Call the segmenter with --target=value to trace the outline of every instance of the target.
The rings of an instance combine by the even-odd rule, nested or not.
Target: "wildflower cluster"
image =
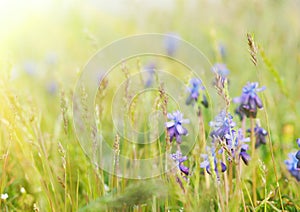
[[[248,148],[248,144],[244,142],[249,142],[249,138],[244,138],[244,136],[241,129],[240,128],[237,132],[235,129],[236,124],[232,119],[232,115],[228,114],[223,110],[216,118],[214,122],[210,122],[210,125],[213,129],[211,136],[213,140],[214,143],[218,143],[221,144],[222,149],[220,150],[226,152],[230,155],[229,160],[233,160],[237,158],[238,157],[242,158],[242,159],[247,166],[250,159],[250,157],[247,152]]]
[[[210,144],[205,146],[206,154],[201,154],[202,160],[200,163],[200,168],[204,169],[206,173],[213,176],[220,182],[228,183],[232,185],[232,181],[235,176],[236,182],[239,183],[238,177],[241,176],[242,170],[240,166],[242,164],[249,165],[251,159],[255,158],[255,149],[266,144],[267,140],[268,132],[261,126],[257,117],[258,110],[264,108],[258,93],[264,90],[264,86],[260,89],[257,82],[248,82],[243,88],[241,96],[234,99],[234,103],[238,103],[238,107],[235,112],[240,118],[241,127],[234,121],[230,111],[231,98],[229,97],[228,86],[228,81],[227,77],[229,72],[225,64],[218,63],[213,66],[212,70],[216,73],[216,82],[215,86],[218,92],[224,101],[226,106],[209,124],[211,128],[211,133],[209,134]],[[169,155],[177,166],[178,171],[184,179],[188,181],[191,174],[190,168],[184,164],[189,158],[182,154],[180,147],[183,141],[183,136],[187,136],[188,131],[183,125],[189,123],[188,119],[183,119],[183,115],[180,111],[176,111],[167,115],[168,120],[165,124],[171,144],[175,139],[177,146],[177,152]],[[192,78],[189,83],[188,94],[186,101],[186,105],[192,105],[198,104],[198,109],[200,104],[208,108],[207,98],[204,93],[205,89],[200,79]],[[286,161],[288,169],[297,180],[300,180],[300,150],[296,153],[290,154],[290,160]],[[252,174],[252,190],[253,200],[257,202],[256,189],[256,171],[253,167]],[[177,176],[176,178],[182,189],[184,189],[182,180]],[[247,130],[247,122],[246,118],[250,118],[251,128]],[[250,140],[251,142],[251,158],[249,152]],[[223,175],[225,181],[220,181]],[[300,147],[300,138],[297,143]],[[224,187],[228,188],[228,184]]]
[[[226,114],[226,110],[222,110],[216,117],[215,120],[210,122],[210,125],[213,129],[209,136],[212,138],[211,148],[209,149],[213,150],[210,155],[202,155],[205,160],[201,163],[200,167],[205,168],[208,173],[211,174],[210,168],[211,164],[209,162],[209,156],[213,158],[214,169],[218,177],[218,162],[216,162],[220,160],[221,168],[222,173],[227,170],[226,162],[219,159],[218,154],[226,153],[228,156],[227,158],[229,162],[235,161],[241,158],[247,166],[251,158],[247,152],[248,148],[248,144],[245,142],[249,142],[249,138],[244,138],[241,128],[237,132],[235,129],[236,123],[231,119],[233,118],[230,114]]]
[[[210,126],[211,126],[213,130],[210,135],[213,139],[214,140],[217,138],[223,140],[231,134],[232,131],[236,124],[234,123],[232,119],[233,117],[229,114],[227,115],[225,110],[222,110],[215,118],[215,120],[210,122]]]
[[[177,165],[179,171],[181,172],[185,179],[188,179],[185,177],[189,175],[189,168],[184,165],[183,162],[187,161],[187,156],[182,156],[182,154],[180,150],[180,146],[179,146],[182,142],[182,135],[186,136],[188,133],[187,129],[182,126],[182,124],[186,123],[190,123],[188,119],[183,119],[183,114],[179,111],[178,110],[172,113],[168,113],[167,116],[170,121],[166,122],[165,125],[167,129],[168,134],[170,138],[170,142],[171,142],[175,139],[178,146],[178,148],[177,152],[170,155],[170,156]],[[182,188],[182,183],[178,177],[177,180],[181,186]]]
[[[182,136],[186,136],[188,133],[187,129],[181,125],[189,123],[189,120],[183,118],[183,114],[179,111],[178,110],[170,114],[169,112],[166,117],[170,120],[164,124],[167,129],[167,132],[170,139],[170,143],[172,143],[175,138],[177,145],[177,149],[178,149],[176,153],[171,154],[171,158],[174,160],[177,165],[178,169],[182,174],[187,181],[187,177],[190,173],[189,168],[184,165],[183,163],[188,160],[187,156],[182,156],[182,153],[180,149],[180,145],[182,142]],[[190,84],[188,88],[188,96],[186,100],[186,104],[189,105],[193,105],[196,103],[198,103],[199,97],[202,93],[202,99],[200,103],[205,107],[207,108],[208,106],[208,102],[206,97],[204,93],[203,92],[205,89],[203,85],[201,80],[197,78],[193,78],[190,80]],[[178,177],[177,180],[179,184],[180,184],[183,189],[182,183]],[[225,164],[222,165],[225,166],[224,170],[225,168],[226,170]]]
[[[208,154],[202,154],[201,156],[204,160],[204,161],[200,163],[200,168],[204,168],[208,174],[212,174],[211,167],[212,164],[213,166],[213,170],[214,170],[217,177],[219,178],[219,170],[221,170],[221,172],[225,172],[227,168],[226,164],[221,160],[217,157],[217,153],[219,153],[221,152],[217,152],[214,146],[214,144],[211,148],[207,147]],[[213,162],[210,162],[211,161]]]

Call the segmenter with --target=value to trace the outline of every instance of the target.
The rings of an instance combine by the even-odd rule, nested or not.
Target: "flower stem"
[[[177,143],[177,151],[180,152],[181,152],[180,144]]]
[[[255,119],[252,117],[250,117],[251,127],[251,153],[252,163],[256,163],[255,162],[254,158],[255,156],[255,134],[254,130],[255,124]],[[253,164],[252,186],[253,198],[253,203],[255,207],[257,201],[256,184],[256,168],[255,164]]]
[[[281,191],[280,186],[278,181],[278,177],[277,172],[275,160],[273,146],[270,134],[270,127],[269,123],[268,114],[266,109],[264,109],[264,113],[268,128],[268,134],[269,132],[268,141],[269,145],[271,154],[272,161],[272,165],[276,181],[276,188],[277,186],[280,202],[280,203],[282,211],[284,211],[284,206],[283,204]],[[263,49],[259,45],[259,51],[264,63],[267,64],[268,60],[268,57],[267,59]],[[261,82],[261,73],[257,67],[256,69],[257,75],[259,82]],[[263,105],[267,105],[265,104],[266,100],[264,94],[262,97]],[[291,105],[295,106],[294,105],[293,102],[292,100]]]
[[[236,167],[236,189],[238,189],[237,192],[238,192],[238,196],[242,198],[242,202],[244,210],[245,211],[247,211],[246,208],[245,200],[242,188],[242,182],[241,178],[242,172],[241,161],[240,157],[237,158]],[[242,119],[245,120],[245,118]]]
[[[206,146],[205,128],[203,117],[203,115],[200,107],[198,113],[199,118],[199,122],[200,132],[201,139],[199,139],[199,143],[200,141],[199,146],[201,147],[200,151],[204,151]],[[201,144],[202,142],[202,146]]]
[[[233,173],[233,162],[229,162],[229,198],[232,194],[233,189],[232,191],[233,186],[232,188]]]
[[[216,185],[217,190],[219,198],[220,207],[221,211],[225,211],[224,201],[220,188],[220,186]]]
[[[226,208],[228,208],[229,194],[229,190],[228,190],[229,188],[228,183],[228,179],[227,172],[225,172],[224,175],[224,179],[225,195],[225,200]],[[225,153],[223,150],[222,156],[222,160],[225,161],[226,161],[225,154]]]
[[[242,132],[244,137],[246,137],[246,118],[243,114],[242,121]]]
[[[200,131],[199,142],[200,152],[204,152],[206,147],[206,141],[205,130],[205,126],[204,124],[202,112],[200,106],[198,111],[199,121],[199,125]],[[204,172],[206,187],[208,190],[210,187],[210,181],[208,173],[205,170]]]

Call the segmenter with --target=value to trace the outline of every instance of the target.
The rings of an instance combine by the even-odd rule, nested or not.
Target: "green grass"
[[[298,1],[276,1],[266,0],[253,2],[207,1],[174,1],[171,7],[146,7],[144,1],[126,1],[120,12],[111,12],[98,9],[91,3],[75,3],[66,7],[56,1],[46,9],[31,9],[21,10],[16,6],[9,6],[9,12],[3,14],[0,31],[0,194],[9,194],[6,200],[0,199],[0,211],[170,211],[220,211],[223,207],[227,211],[244,210],[244,206],[250,211],[300,211],[299,183],[290,175],[283,161],[288,158],[288,153],[296,150],[295,138],[300,137],[300,98],[299,94],[300,84],[299,66],[300,62],[300,22],[300,6]],[[240,95],[243,85],[250,81],[258,81],[267,88],[262,95],[264,109],[257,114],[262,126],[269,131],[268,143],[257,150],[255,158],[248,167],[242,165],[241,183],[233,178],[233,189],[227,205],[223,202],[226,198],[224,186],[217,186],[211,176],[206,176],[199,166],[202,161],[200,154],[204,153],[204,140],[209,143],[209,123],[224,104],[222,98],[215,93],[210,93],[213,109],[203,110],[205,136],[200,129],[199,137],[191,137],[199,130],[198,126],[187,126],[191,134],[183,139],[182,150],[188,148],[185,142],[197,140],[185,163],[192,171],[188,182],[175,171],[145,180],[127,179],[109,174],[90,160],[91,155],[85,155],[78,140],[73,124],[73,95],[75,84],[88,61],[100,48],[121,37],[148,32],[168,33],[175,32],[201,50],[212,63],[224,62],[230,70],[229,97],[233,98]],[[153,131],[161,134],[152,145],[133,145],[114,128],[111,118],[112,98],[120,84],[127,78],[119,63],[107,78],[107,86],[100,87],[94,105],[98,110],[96,117],[99,136],[103,136],[110,146],[119,145],[120,154],[132,158],[147,158],[160,153],[169,151],[163,125],[164,117],[153,123]],[[187,94],[183,88],[177,97],[168,97],[167,107],[157,90],[137,97],[133,100],[130,110],[126,112],[130,118],[130,123],[137,130],[143,131],[152,127],[147,122],[148,117],[153,111],[170,112],[178,108],[177,102],[184,102]],[[183,84],[187,84],[192,75],[187,73],[186,68],[169,60],[162,60],[158,62],[161,68],[176,76]],[[151,56],[131,59],[125,62],[129,76],[139,72],[140,68],[156,58]],[[246,35],[249,32],[254,35],[254,40],[259,47],[257,68],[251,62]],[[257,196],[258,202],[253,203],[252,185],[254,164],[258,167],[256,171]],[[23,66],[29,62],[34,64],[36,73],[32,75],[26,73]],[[217,51],[219,42],[226,46],[226,57],[222,59]],[[57,83],[58,88],[53,95],[47,91],[47,85],[53,81]],[[190,107],[190,111],[184,116],[190,119],[196,118],[197,108]],[[142,136],[135,138],[140,141],[146,141],[151,138]],[[176,176],[183,182],[183,190],[176,180]],[[205,78],[205,84],[210,84],[213,79]],[[234,105],[230,104],[229,111],[233,113]],[[124,98],[124,105],[120,104],[120,110],[129,99]],[[173,152],[177,149],[175,144],[170,147]],[[224,181],[224,175],[221,175],[221,185]],[[54,63],[48,61],[54,56]],[[151,172],[152,167],[144,167]],[[135,169],[128,169],[129,174]]]

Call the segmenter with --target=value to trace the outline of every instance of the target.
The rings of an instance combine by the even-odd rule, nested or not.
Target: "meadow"
[[[300,73],[300,4],[297,0],[227,1],[216,0],[162,1],[137,1],[131,0],[109,1],[39,1],[31,0],[25,3],[21,1],[3,1],[0,12],[0,211],[300,211]],[[130,57],[120,60],[115,59],[130,53]],[[157,52],[142,52],[150,48]],[[132,54],[136,48],[141,54]]]

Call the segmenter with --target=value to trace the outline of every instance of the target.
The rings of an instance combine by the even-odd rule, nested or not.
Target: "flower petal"
[[[221,171],[224,172],[225,172],[227,168],[225,164],[222,162],[221,163]]]
[[[175,122],[173,121],[168,121],[170,122],[166,122],[165,125],[167,128],[173,127],[175,124]]]
[[[182,119],[180,122],[182,123],[189,124],[190,123],[189,119]]]
[[[258,108],[262,108],[263,106],[261,99],[257,96],[256,95],[255,101]]]
[[[188,175],[189,173],[189,168],[185,166],[181,163],[179,165],[180,170],[185,174]]]
[[[204,160],[204,161],[200,163],[200,168],[205,168],[209,165],[209,161],[208,160]]]
[[[300,159],[300,149],[296,154],[295,158],[296,157],[299,161]]]
[[[249,164],[250,158],[249,154],[244,151],[241,151],[240,156],[245,164],[246,165],[248,165]]]
[[[174,118],[173,114],[169,113],[167,115],[168,120],[169,119],[174,119]]]
[[[179,124],[177,124],[176,127],[177,132],[181,135],[184,134],[185,131],[183,127]]]

